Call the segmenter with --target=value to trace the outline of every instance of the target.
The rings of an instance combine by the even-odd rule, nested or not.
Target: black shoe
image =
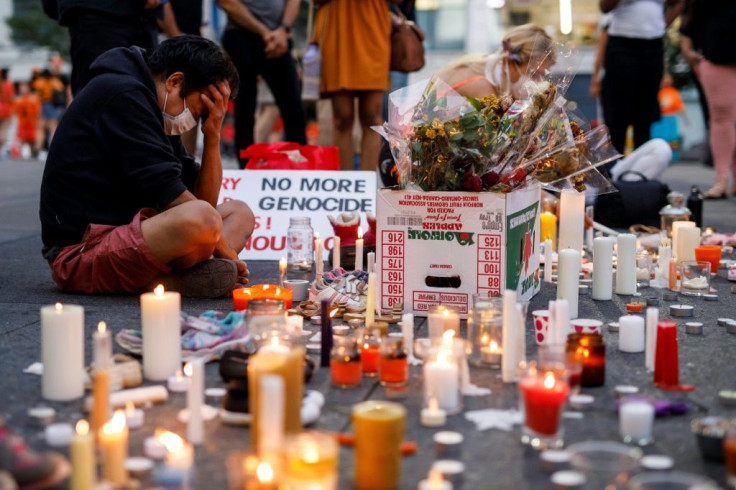
[[[214,258],[200,263],[188,269],[174,270],[167,274],[158,278],[152,285],[152,288],[161,283],[166,290],[177,291],[183,296],[198,298],[220,298],[230,295],[237,281],[238,274],[236,262],[228,259]]]

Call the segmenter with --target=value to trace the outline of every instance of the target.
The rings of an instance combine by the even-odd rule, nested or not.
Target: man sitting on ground
[[[197,36],[180,36],[165,41],[150,54],[139,48],[115,48],[101,55],[91,67],[92,80],[70,104],[51,144],[41,186],[40,216],[42,221],[43,255],[49,262],[54,280],[62,291],[84,293],[140,292],[158,282],[187,296],[216,297],[227,295],[238,283],[247,284],[248,269],[237,255],[254,229],[254,214],[244,202],[229,201],[217,206],[222,177],[222,164],[219,151],[221,124],[226,114],[228,99],[237,93],[239,82],[237,71],[226,53],[215,43]],[[201,119],[204,144],[201,166],[184,150],[179,135],[195,126]]]

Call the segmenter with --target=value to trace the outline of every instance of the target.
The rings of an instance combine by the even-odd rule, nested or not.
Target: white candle
[[[594,242],[594,228],[592,227],[585,229],[585,245],[588,250],[592,250]],[[590,221],[593,222],[594,220],[593,210],[593,206],[587,206],[585,209],[585,215],[590,218]]]
[[[334,236],[333,239],[333,266],[332,264],[333,269],[337,269],[341,267],[341,238],[338,236]]]
[[[426,362],[423,367],[424,374],[425,392],[428,399],[436,398],[438,407],[446,411],[455,411],[458,407],[460,402],[459,397],[459,390],[460,374],[458,365],[452,357],[450,350],[443,347],[438,355],[436,360]]]
[[[279,261],[279,284],[281,287],[285,287],[285,283],[287,276],[287,260],[285,257],[281,257]]]
[[[619,410],[619,418],[621,435],[627,440],[634,442],[645,442],[651,440],[652,436],[652,429],[654,418],[654,406],[646,400],[632,400],[621,404]]]
[[[511,290],[505,290],[503,294],[502,334],[502,342],[504,353],[502,360],[502,379],[504,383],[516,381],[516,372],[519,361],[516,357],[518,350],[516,344],[518,337],[516,330],[518,326],[516,315],[516,292]]]
[[[430,427],[437,427],[445,425],[446,421],[446,410],[440,409],[436,397],[431,397],[428,403],[428,407],[421,410],[420,417],[420,421],[423,426]]]
[[[700,245],[700,228],[696,227],[684,227],[679,230],[678,241],[678,247],[676,251],[676,255],[678,262],[687,261],[695,261],[695,248]]]
[[[558,250],[567,249],[573,249],[579,251],[583,250],[584,220],[585,194],[572,189],[566,189],[561,192],[560,205],[560,224],[559,231]]]
[[[370,251],[367,255],[367,270],[370,274],[370,272],[375,272],[375,253]]]
[[[696,223],[692,221],[674,221],[672,227],[672,252],[678,261],[683,260],[678,257],[679,247],[679,231],[684,228],[695,227]]]
[[[363,237],[362,229],[359,225],[358,230],[358,238],[356,241],[355,270],[358,271],[363,270]]]
[[[636,353],[645,351],[645,323],[643,317],[632,315],[620,316],[619,323],[620,327],[619,334],[619,350],[623,352]]]
[[[89,423],[85,420],[79,420],[76,425],[76,430],[71,443],[70,452],[70,456],[72,467],[72,471],[70,485],[70,490],[92,490],[96,482],[96,469],[95,456],[94,435],[89,430]]]
[[[319,235],[316,231],[314,234],[314,249],[315,267],[316,277],[319,278],[323,275],[324,266],[323,261],[323,252],[322,241]]]
[[[427,314],[428,334],[429,339],[433,340],[441,337],[444,331],[444,319],[442,314],[445,309],[442,305],[430,309]]]
[[[658,252],[658,267],[660,274],[661,278],[659,282],[659,287],[666,288],[668,284],[669,276],[669,263],[672,257],[671,247],[667,245],[660,245]]]
[[[129,401],[126,404],[125,412],[126,420],[126,424],[129,429],[136,429],[142,427],[145,421],[145,412],[141,409],[137,409],[133,403]]]
[[[428,478],[420,481],[418,485],[417,490],[452,490],[453,486],[451,482],[447,480],[443,479],[441,472],[435,469],[431,469],[429,473]]]
[[[54,423],[45,427],[44,434],[47,445],[54,447],[62,447],[69,446],[73,439],[74,435],[74,429],[69,423]]]
[[[594,239],[593,246],[593,274],[592,299],[597,300],[611,300],[613,292],[613,263],[612,259],[613,253],[614,239],[609,237],[599,237]]]
[[[58,304],[41,307],[41,354],[43,366],[42,385],[42,396],[48,400],[59,401],[66,401],[81,398],[84,394],[84,310],[82,306],[76,305],[65,305]]]
[[[402,315],[401,328],[404,341],[408,351],[408,356],[410,360],[413,356],[414,330],[414,315],[411,313],[406,313]]]
[[[548,301],[548,314],[547,331],[544,338],[543,344],[557,343],[556,322],[556,301]]]
[[[526,363],[526,352],[525,329],[525,319],[522,304],[516,302],[515,307],[515,313],[517,324],[517,335],[516,344],[517,352],[516,357],[518,363],[522,362]]]
[[[141,294],[142,343],[143,341],[143,373],[146,378],[153,381],[164,381],[181,367],[181,357],[180,296],[179,292],[165,291],[162,285],[158,285],[153,292]]]
[[[375,321],[376,298],[377,292],[376,288],[377,286],[376,272],[370,272],[368,276],[366,305],[365,322],[366,327],[370,327]]]
[[[623,295],[631,295],[636,292],[636,263],[635,259],[636,249],[636,236],[632,234],[619,234],[617,238],[617,257],[616,280],[616,294]]]
[[[658,308],[654,307],[650,307],[646,309],[646,335],[645,366],[648,371],[653,371],[655,366],[655,359],[656,337],[658,318]]]
[[[578,318],[578,311],[579,279],[581,264],[581,255],[580,251],[571,249],[563,249],[558,252],[558,269],[557,298],[567,300],[569,307],[569,313],[571,318]]]
[[[117,391],[110,394],[109,402],[110,408],[117,408],[124,407],[129,400],[135,405],[152,404],[166,401],[168,398],[168,392],[164,386],[156,385]],[[85,401],[85,409],[90,410],[92,406],[92,397],[87,397]]]
[[[285,404],[284,381],[282,377],[277,375],[265,375],[260,378],[261,389],[259,396],[260,405],[257,431],[258,429],[258,452],[261,457],[269,459],[281,453],[283,449],[285,429]]]
[[[194,453],[193,446],[184,442],[181,437],[170,432],[167,438],[163,439],[167,451],[165,459],[165,471],[161,474],[165,481],[161,482],[169,486],[176,486],[182,488],[189,488],[188,482],[190,473],[194,460]]]
[[[179,369],[177,369],[176,373],[168,378],[167,383],[167,387],[169,391],[178,393],[182,393],[187,392],[188,388],[188,381],[186,377],[184,377],[182,371]]]
[[[188,421],[187,424],[187,438],[190,443],[194,445],[198,445],[204,443],[204,424],[202,414],[202,409],[204,397],[204,363],[200,360],[195,360],[186,364],[184,369],[189,381],[188,385],[187,398]]]
[[[104,321],[99,322],[97,331],[93,333],[93,361],[95,370],[102,370],[107,369],[112,366],[113,362],[112,353],[112,340],[111,335]]]
[[[544,243],[544,257],[545,261],[544,270],[544,281],[550,283],[552,282],[552,248],[552,239],[547,239]]]
[[[555,314],[554,322],[550,324],[550,328],[554,324],[554,336],[552,337],[557,344],[564,344],[570,331],[570,321],[569,304],[567,300],[563,299],[558,299],[554,304],[554,316]]]

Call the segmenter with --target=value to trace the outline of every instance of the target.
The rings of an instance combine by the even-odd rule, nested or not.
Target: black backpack
[[[618,180],[611,182],[619,191],[598,196],[595,203],[594,210],[595,221],[612,228],[627,228],[632,225],[639,224],[656,227],[660,227],[660,218],[659,211],[668,204],[667,197],[670,191],[669,187],[664,183],[654,180],[648,180],[643,174],[633,171],[627,171],[620,175]],[[621,177],[628,174],[638,175],[640,181],[622,181]]]

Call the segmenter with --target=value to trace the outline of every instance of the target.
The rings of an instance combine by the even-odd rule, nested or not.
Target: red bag
[[[245,169],[258,170],[340,170],[339,151],[336,146],[323,147],[312,145],[300,145],[296,143],[280,142],[276,143],[257,143],[240,152],[240,159],[249,159]]]

